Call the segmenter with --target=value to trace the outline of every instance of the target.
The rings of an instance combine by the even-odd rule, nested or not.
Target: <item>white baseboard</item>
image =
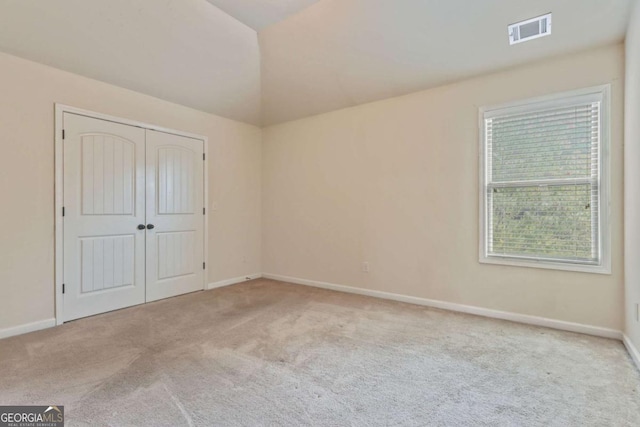
[[[516,313],[495,310],[443,301],[421,298],[386,292],[359,288],[311,280],[266,273],[256,273],[233,278],[207,284],[206,290],[224,287],[254,279],[263,278],[320,288],[368,296],[465,313],[504,320],[561,330],[614,339],[622,340],[635,363],[640,370],[640,351],[634,345],[627,336],[620,331],[594,326]],[[57,326],[55,318],[44,320],[30,323],[0,330],[0,339]]]
[[[249,275],[228,279],[223,280],[211,283],[208,284],[206,288],[208,290],[219,288],[232,285],[250,280],[258,279],[262,277],[262,273],[255,273]]]
[[[303,285],[368,296],[425,306],[452,311],[505,320],[532,325],[608,338],[622,340],[622,332],[617,330],[535,316],[495,310],[443,301],[421,298],[386,292],[353,287],[274,274],[262,273],[263,278]]]
[[[624,344],[636,365],[639,370],[640,370],[640,350],[634,345],[626,334],[623,335],[623,340]]]
[[[40,330],[56,326],[56,318],[51,318],[45,320],[29,323],[13,327],[2,329],[0,331],[0,339],[23,334]]]

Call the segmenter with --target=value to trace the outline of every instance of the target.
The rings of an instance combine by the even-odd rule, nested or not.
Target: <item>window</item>
[[[481,109],[482,129],[481,237],[480,262],[606,273],[610,272],[609,248],[607,155],[608,151],[608,87],[601,87],[501,107]]]

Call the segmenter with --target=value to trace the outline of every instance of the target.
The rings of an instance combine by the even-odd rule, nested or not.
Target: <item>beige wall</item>
[[[261,132],[259,128],[225,119],[4,54],[0,54],[0,220],[0,330],[54,317],[54,102],[60,103],[108,114],[208,136],[209,152],[210,204],[216,203],[217,211],[210,210],[209,282],[261,272],[260,238]]]
[[[0,53],[0,140],[3,148],[0,165],[0,330],[54,317],[54,161],[53,126],[55,102],[209,136],[210,199],[209,282],[260,272],[297,277],[619,329],[623,328],[622,213],[622,116],[624,51],[619,44],[551,60],[405,96],[338,111],[263,129],[225,119]],[[612,83],[612,239],[613,275],[601,275],[478,264],[478,107],[605,83]],[[627,45],[628,73],[639,67],[637,25]],[[638,139],[637,123],[628,121],[627,139]],[[363,260],[372,264],[370,273],[360,271]],[[639,340],[628,319],[627,332]],[[627,104],[628,111],[638,111],[638,104]],[[640,86],[636,80],[627,95]]]
[[[263,132],[263,272],[539,316],[621,330],[623,322],[622,151],[624,51],[619,44],[492,74],[429,90],[266,128]],[[603,275],[479,264],[478,259],[478,107],[607,83],[612,84],[612,275]],[[363,260],[371,264],[370,273],[360,271]]]
[[[636,305],[640,303],[640,256],[640,2],[638,2],[632,15],[626,41],[625,127],[625,283],[626,318],[625,327],[625,332],[637,348],[640,349],[640,323],[637,318]]]

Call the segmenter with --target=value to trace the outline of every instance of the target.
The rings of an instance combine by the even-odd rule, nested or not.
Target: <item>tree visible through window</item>
[[[485,257],[596,265],[601,265],[601,166],[603,93],[598,93],[561,98],[550,101],[484,111],[484,231]]]

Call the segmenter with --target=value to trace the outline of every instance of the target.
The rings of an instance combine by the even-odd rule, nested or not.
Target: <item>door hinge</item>
[[[206,156],[204,152],[203,154],[203,162],[205,160],[205,156]]]
[[[206,264],[207,263],[203,262],[203,270],[207,269],[206,268]]]
[[[64,218],[65,214],[65,208],[63,205],[62,210],[62,215]]]
[[[203,215],[206,215],[206,208],[203,207]]]
[[[65,284],[62,284],[62,293],[65,294]]]
[[[64,141],[65,137],[65,131],[63,128],[62,133],[62,138]]]

